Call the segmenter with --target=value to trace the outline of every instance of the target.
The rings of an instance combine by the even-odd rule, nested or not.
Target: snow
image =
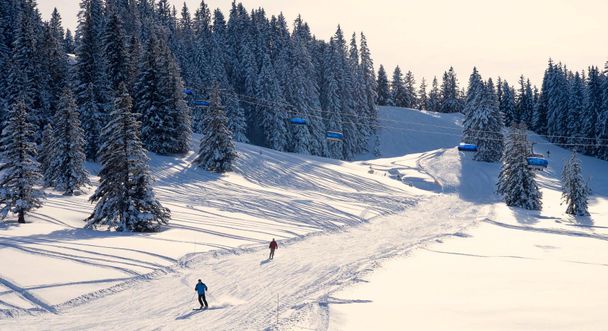
[[[305,329],[356,330],[448,329],[472,330],[527,329],[600,329],[606,323],[604,298],[608,295],[605,242],[608,238],[608,193],[607,162],[582,156],[583,176],[591,179],[590,217],[574,218],[564,214],[559,183],[563,163],[570,153],[533,136],[537,150],[551,149],[550,168],[539,176],[545,210],[539,213],[507,208],[494,193],[499,165],[471,161],[473,156],[456,151],[461,133],[462,116],[383,107],[381,113],[381,160],[367,155],[352,163],[273,151],[240,143],[234,172],[219,176],[191,167],[193,153],[184,158],[151,156],[151,171],[156,179],[155,190],[160,202],[172,210],[173,220],[164,232],[152,234],[122,234],[84,230],[82,221],[93,210],[85,195],[70,197],[50,193],[44,207],[32,214],[27,225],[0,224],[0,329],[40,329],[41,323],[48,329],[160,329],[181,330],[201,328],[221,330],[301,330]],[[195,311],[194,284],[199,277],[209,286],[210,311]],[[267,244],[273,236],[280,242],[274,261],[267,261]],[[96,165],[87,165],[92,174],[98,170]]]
[[[565,214],[565,205],[561,205],[560,171],[570,155],[569,151],[554,146],[534,135],[531,140],[537,143],[537,149],[547,148],[551,153],[549,169],[538,176],[543,196],[543,212],[532,212],[508,207],[494,196],[493,191],[498,171],[498,165],[472,163],[469,156],[451,151],[440,151],[433,159],[420,165],[441,184],[444,193],[454,193],[465,201],[473,201],[486,206],[485,213],[476,215],[483,219],[457,236],[440,240],[408,255],[389,261],[356,285],[332,294],[336,301],[355,303],[330,305],[330,317],[329,330],[401,330],[405,325],[412,329],[437,330],[596,330],[606,328],[605,299],[608,294],[605,242],[608,238],[608,179],[605,175],[608,163],[589,157],[581,156],[584,177],[589,179],[593,192],[590,202],[591,217],[575,217]],[[382,137],[383,142],[391,137]]]

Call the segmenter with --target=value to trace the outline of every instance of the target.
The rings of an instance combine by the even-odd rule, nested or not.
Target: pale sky
[[[455,68],[463,87],[466,83],[473,66],[477,66],[484,78],[501,75],[514,85],[522,72],[531,79],[533,83],[539,85],[549,57],[567,64],[569,68],[579,70],[591,65],[602,66],[608,59],[608,19],[604,18],[608,10],[608,1],[603,0],[364,0],[242,0],[247,9],[264,7],[268,15],[283,13],[291,23],[298,13],[310,24],[312,32],[320,38],[327,40],[334,32],[339,23],[347,35],[362,31],[366,34],[377,69],[380,64],[384,64],[390,74],[397,64],[404,70],[412,70],[419,84],[421,77],[426,77],[429,83],[434,75],[440,76],[451,64]],[[54,6],[58,8],[64,20],[64,25],[73,30],[76,24],[79,0],[38,0],[39,7],[46,20]],[[207,0],[207,4],[212,8],[220,7],[227,17],[231,0]],[[201,0],[185,0],[192,12],[197,8]],[[180,9],[184,0],[170,0]]]

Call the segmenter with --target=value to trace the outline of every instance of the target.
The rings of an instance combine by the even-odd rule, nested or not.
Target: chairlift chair
[[[342,141],[344,137],[342,132],[332,131],[327,131],[326,134],[326,139],[329,141]]]
[[[478,149],[477,145],[473,144],[465,143],[461,143],[458,145],[458,149],[459,151],[468,152],[477,152],[478,150]]]
[[[296,125],[306,125],[307,123],[306,119],[298,117],[294,117],[290,119],[290,123]]]

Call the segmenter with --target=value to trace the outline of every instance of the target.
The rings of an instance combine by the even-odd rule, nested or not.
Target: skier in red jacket
[[[273,238],[269,246],[270,251],[269,260],[271,260],[273,259],[275,250],[278,248],[278,245],[274,238]]]

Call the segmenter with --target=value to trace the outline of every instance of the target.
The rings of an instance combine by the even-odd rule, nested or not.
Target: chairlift
[[[543,170],[547,168],[549,163],[547,159],[541,154],[532,154],[531,156],[527,157],[527,163],[529,168],[533,170],[543,171]]]
[[[209,102],[205,100],[197,100],[193,101],[193,103],[196,107],[197,106],[205,107],[209,106]]]
[[[307,123],[306,119],[298,117],[295,117],[290,119],[290,123],[296,125],[306,125]]]
[[[473,144],[464,143],[460,143],[458,146],[458,150],[460,151],[467,152],[477,152],[478,150],[478,149],[477,145]]]
[[[332,131],[327,131],[326,134],[326,139],[330,141],[342,141],[344,137],[342,132]]]

